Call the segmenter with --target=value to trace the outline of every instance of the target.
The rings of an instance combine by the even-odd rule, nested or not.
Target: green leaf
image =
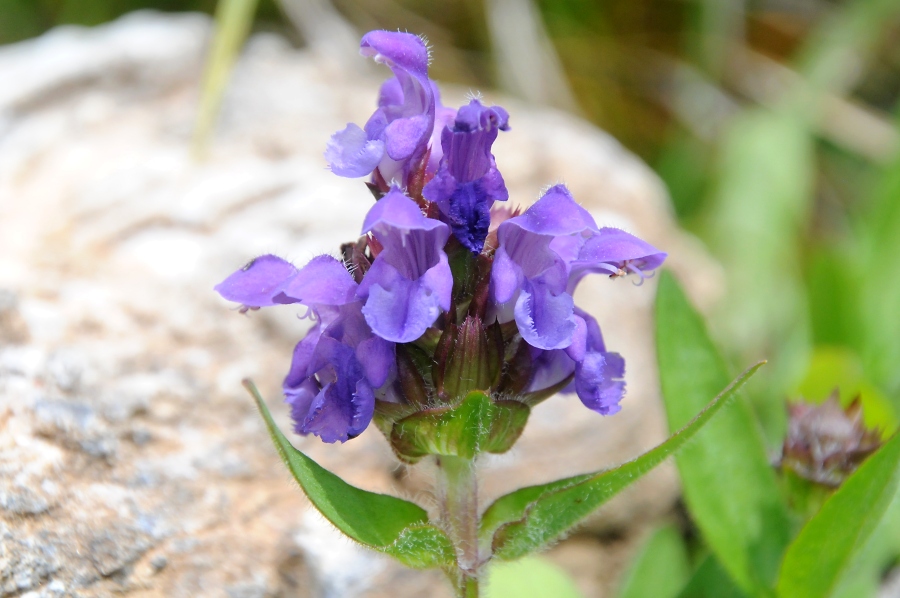
[[[678,450],[690,439],[736,394],[737,390],[763,363],[759,363],[745,371],[720,394],[687,425],[664,442],[641,456],[616,468],[520,489],[497,499],[483,515],[479,533],[480,543],[493,548],[495,556],[506,560],[515,559],[540,549],[564,534],[580,520]]]
[[[833,594],[833,598],[856,598],[862,596],[876,596],[886,573],[895,565],[900,554],[900,493],[895,493],[894,497],[876,528],[862,550],[858,551],[837,589]]]
[[[701,563],[681,592],[677,594],[678,598],[746,598],[746,594],[736,587],[731,578],[714,556],[709,555]]]
[[[896,435],[862,464],[825,503],[819,513],[807,523],[787,550],[782,566],[777,588],[780,596],[787,598],[825,598],[833,595],[856,554],[865,547],[866,542],[879,523],[896,493],[900,476],[900,435]]]
[[[471,460],[480,452],[502,453],[508,450],[521,434],[530,413],[529,407],[520,402],[507,400],[492,401],[490,397],[479,391],[472,391],[458,406],[431,409],[418,412],[395,423],[390,436],[391,445],[401,460],[414,463],[426,455],[455,456]]]
[[[511,562],[494,562],[489,566],[485,591],[485,598],[544,598],[552,596],[554,598],[582,598],[582,595],[569,575],[558,566],[540,557],[532,556]]]
[[[449,540],[441,530],[430,524],[427,512],[416,504],[394,497],[363,490],[350,485],[293,447],[275,424],[267,407],[253,383],[247,380],[243,383],[254,398],[280,456],[315,507],[338,529],[357,542],[394,557],[410,567],[421,568],[451,566],[455,561],[454,551]]]
[[[790,524],[787,510],[780,497],[776,477],[767,457],[762,437],[750,408],[744,401],[736,401],[734,407],[721,415],[702,436],[685,448],[676,458],[686,503],[692,517],[718,560],[745,592],[755,594],[774,585],[781,556],[789,541]],[[671,430],[680,428],[728,378],[726,366],[708,336],[703,321],[691,306],[671,274],[664,272],[659,285],[656,308],[657,328],[657,348],[663,397]]]
[[[193,149],[195,156],[200,156],[205,150],[205,146],[217,117],[226,85],[238,55],[251,27],[258,0],[219,0],[215,16],[215,33],[205,69],[200,104],[193,141]]]
[[[687,551],[679,530],[672,524],[657,529],[649,538],[632,564],[617,592],[618,598],[671,598],[677,596],[690,577],[690,568]]]

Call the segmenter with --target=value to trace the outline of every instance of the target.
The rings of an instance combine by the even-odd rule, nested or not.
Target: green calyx
[[[471,460],[482,452],[501,453],[508,451],[522,433],[531,409],[522,402],[511,400],[493,400],[482,391],[469,392],[458,405],[423,410],[393,422],[389,430],[383,429],[398,457],[405,462],[414,463],[428,455],[453,456]]]

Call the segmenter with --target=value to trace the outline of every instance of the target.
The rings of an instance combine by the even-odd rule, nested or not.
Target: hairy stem
[[[437,458],[438,482],[438,495],[441,507],[441,517],[455,547],[457,559],[457,569],[455,583],[459,598],[477,598],[479,594],[479,575],[483,565],[478,546],[478,532],[479,516],[475,462],[472,460],[449,456],[441,456]]]

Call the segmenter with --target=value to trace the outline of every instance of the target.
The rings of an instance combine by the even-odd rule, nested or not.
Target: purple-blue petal
[[[382,108],[403,104],[403,92],[402,87],[399,81],[396,77],[391,77],[382,84],[379,91],[379,95],[377,103],[378,107]]]
[[[667,256],[665,252],[660,251],[648,243],[624,231],[614,228],[601,228],[598,233],[584,243],[579,252],[577,258],[572,261],[569,286],[570,292],[587,273],[600,273],[615,276],[635,273],[642,277],[662,265]]]
[[[374,384],[385,383],[393,368],[393,345],[372,335],[359,310],[360,303],[342,307],[337,317],[322,330],[320,325],[311,331],[309,336],[296,346],[291,370],[284,382],[285,398],[291,405],[296,431],[301,434],[315,434],[326,442],[345,441],[358,435],[368,426],[374,411]]]
[[[420,114],[405,118],[399,118],[390,123],[384,130],[385,142],[385,152],[392,160],[399,161],[407,160],[416,154],[417,150],[421,150],[423,138],[430,134],[430,129],[433,125],[433,115],[430,119],[428,115]]]
[[[372,172],[382,159],[385,153],[385,144],[381,139],[371,138],[361,129],[356,125],[351,123],[344,129],[332,135],[326,147],[325,158],[334,174],[345,177],[352,178],[365,176]]]
[[[575,371],[576,363],[562,350],[542,350],[534,349],[533,354],[533,374],[527,390],[529,392],[537,392],[551,387],[563,381]]]
[[[377,62],[383,62],[392,68],[396,67],[418,76],[427,77],[428,59],[428,49],[420,37],[409,33],[378,30],[367,33],[362,39],[360,45],[360,53],[365,56],[371,57]]]
[[[294,301],[310,306],[323,305],[338,306],[347,304],[356,300],[355,296],[357,285],[352,276],[341,261],[329,255],[322,255],[314,258],[298,271],[295,276],[286,282],[283,289],[283,293]]]
[[[497,304],[506,304],[515,299],[525,280],[523,268],[511,258],[502,244],[495,253],[491,271],[491,293]]]
[[[576,203],[568,189],[563,185],[555,185],[546,191],[538,201],[527,209],[523,214],[505,221],[500,227],[500,231],[514,226],[532,233],[554,237],[582,233],[586,236],[592,231],[598,231],[596,224],[590,213]]]
[[[284,297],[283,290],[284,286],[297,274],[298,270],[293,264],[273,255],[263,255],[252,260],[242,268],[235,272],[214,288],[221,296],[227,300],[236,302],[248,307],[263,307],[281,304],[298,302]]]
[[[596,320],[581,309],[576,308],[576,318],[584,323],[585,347],[583,355],[575,357],[576,364],[574,387],[580,399],[588,408],[604,415],[612,415],[620,410],[620,402],[624,395],[625,383],[623,379],[625,364],[619,353],[607,352],[600,328]]]
[[[409,279],[387,262],[376,260],[373,264],[360,287],[360,294],[365,293],[365,304],[362,310],[367,322],[375,334],[389,341],[401,343],[410,342],[420,337],[434,322],[443,310],[449,309],[452,286],[452,276],[446,256],[444,254],[439,262],[417,279]]]
[[[450,234],[449,226],[437,220],[426,218],[416,204],[395,187],[369,210],[363,225],[363,233],[372,233],[384,249],[376,258],[376,262],[386,262],[408,279],[415,280],[422,276],[446,257],[443,248]],[[367,286],[373,284],[368,273],[359,292],[360,297],[365,295]]]
[[[366,379],[372,388],[378,388],[385,384],[389,377],[394,366],[395,356],[395,351],[393,343],[389,342],[378,336],[372,335],[356,347],[356,358],[363,367]]]
[[[299,270],[287,261],[273,255],[263,255],[253,260],[214,288],[222,297],[249,307],[264,307],[280,304],[301,303],[314,308],[320,305],[343,305],[355,300],[356,284],[341,262],[330,256],[325,255],[316,257]]]
[[[446,254],[443,248],[451,232],[445,223],[424,217],[418,206],[395,186],[369,210],[363,226],[363,233],[371,233],[383,248],[380,252],[360,284],[356,294],[365,304],[362,311],[371,329],[381,338],[394,342],[409,342],[421,336],[443,310],[449,309],[453,281]]]
[[[570,345],[576,328],[574,313],[574,303],[572,297],[566,293],[554,294],[548,286],[539,282],[533,282],[525,285],[517,300],[515,310],[515,318],[519,332],[528,344],[539,349],[561,349]]]
[[[475,254],[482,250],[490,223],[490,208],[494,201],[504,201],[508,199],[508,192],[491,153],[491,148],[500,130],[508,130],[508,114],[500,107],[485,107],[477,100],[473,100],[458,111],[453,123],[444,128],[441,137],[441,145],[443,156],[439,169],[435,176],[423,189],[423,197],[437,203],[443,216],[460,242]]]
[[[602,415],[612,415],[621,410],[620,402],[624,395],[625,383],[622,379],[624,375],[624,361],[618,353],[611,353],[589,352],[576,368],[575,385],[576,392],[583,404],[590,409]]]

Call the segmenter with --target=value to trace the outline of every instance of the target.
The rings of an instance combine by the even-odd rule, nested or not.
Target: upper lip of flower
[[[428,55],[426,46],[418,36],[400,32],[374,31],[362,37],[360,53],[388,65],[395,75],[383,85],[378,107],[362,129],[353,123],[331,137],[325,155],[333,171],[338,175],[352,177],[365,176],[377,168],[381,177],[386,181],[398,178],[405,184],[410,174],[424,157],[434,128],[436,105],[433,85],[427,75]]]

